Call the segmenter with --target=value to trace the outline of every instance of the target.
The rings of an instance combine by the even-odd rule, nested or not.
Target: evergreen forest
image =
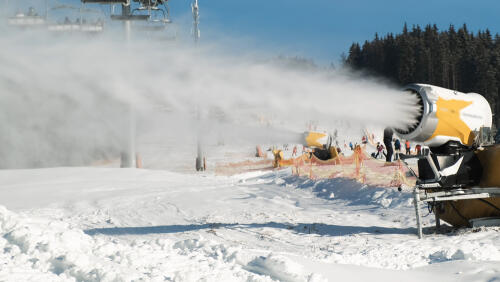
[[[381,38],[377,33],[372,41],[365,41],[362,46],[358,43],[353,43],[350,48],[348,56],[344,56],[343,63],[355,70],[364,71],[376,76],[382,76],[401,86],[410,83],[426,83],[456,90],[464,93],[473,92],[482,94],[490,103],[494,114],[498,114],[500,110],[499,94],[500,90],[500,34],[492,35],[489,30],[475,32],[470,32],[465,24],[457,30],[454,26],[450,26],[448,30],[440,31],[436,25],[428,25],[423,29],[419,26],[413,26],[410,31],[405,23],[401,34],[388,34]],[[500,121],[499,115],[495,115],[494,121],[498,127]]]

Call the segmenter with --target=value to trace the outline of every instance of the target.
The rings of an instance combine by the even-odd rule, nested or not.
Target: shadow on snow
[[[227,223],[215,223],[199,224],[177,225],[154,226],[146,227],[123,227],[101,228],[90,229],[83,231],[89,235],[136,235],[159,234],[167,234],[206,230],[211,230],[220,228],[238,230],[265,228],[284,229],[301,234],[315,234],[325,236],[341,236],[359,234],[416,234],[416,228],[399,228],[371,226],[345,226],[341,225],[313,224],[293,224],[271,222],[267,223],[255,223],[249,224]]]

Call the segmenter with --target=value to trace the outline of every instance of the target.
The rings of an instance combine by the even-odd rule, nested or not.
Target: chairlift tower
[[[121,15],[114,14],[114,9],[112,9],[111,19],[123,21],[127,41],[131,41],[131,21],[149,21],[158,23],[162,25],[170,23],[169,14],[169,10],[166,3],[169,0],[81,0],[82,3],[101,4],[109,4],[112,8],[116,4],[120,4],[122,8]],[[133,111],[131,105],[130,116],[130,143],[128,157],[126,153],[122,155],[122,167],[133,167],[135,159],[135,120]],[[198,0],[192,0],[195,1],[191,4],[193,19],[193,37],[196,44],[200,38],[199,23],[199,11]],[[198,129],[197,153],[196,166],[197,171],[205,170],[205,159],[203,155],[201,136],[201,129]],[[159,12],[163,13],[163,19],[153,18],[154,12]],[[139,3],[140,7],[132,10],[132,1]],[[201,120],[201,112],[199,107],[197,111],[198,120]],[[160,8],[160,4],[164,6],[166,11]],[[135,14],[136,11],[140,14]],[[143,14],[145,10],[147,13]]]
[[[169,18],[169,10],[167,4],[167,0],[80,0],[84,4],[106,4],[112,6],[111,20],[122,21],[124,26],[126,43],[129,43],[132,39],[132,21],[152,22],[164,26],[171,22]],[[139,165],[138,156],[136,152],[136,122],[135,113],[132,100],[129,104],[129,131],[129,135],[127,138],[127,148],[123,148],[127,151],[122,153],[121,160],[121,167],[136,167]],[[114,8],[116,4],[121,5],[121,14],[114,14]],[[132,2],[138,3],[139,7],[134,9],[132,8]]]
[[[196,111],[197,118],[198,122],[197,135],[197,146],[196,169],[198,171],[202,171],[206,170],[206,161],[203,150],[203,146],[201,124],[201,107],[202,106],[198,105]],[[196,45],[199,40],[200,36],[199,23],[199,11],[198,0],[194,0],[191,6],[192,10],[193,22],[193,38]]]
[[[121,163],[120,167],[125,168],[133,168],[137,166],[136,159],[136,134],[135,113],[133,107],[132,101],[129,101],[128,118],[128,135],[126,138],[126,146],[121,154]],[[131,39],[131,22],[132,18],[131,9],[131,5],[130,0],[81,0],[83,4],[89,3],[96,4],[107,4],[112,5],[113,8],[115,4],[121,4],[121,15],[116,15],[112,14],[111,17],[112,20],[118,20],[123,21],[123,24],[125,32],[125,37],[127,44]]]
[[[191,6],[192,7],[193,23],[193,36],[195,43],[197,43],[200,37],[199,22],[199,11],[198,0],[194,0],[194,1]]]

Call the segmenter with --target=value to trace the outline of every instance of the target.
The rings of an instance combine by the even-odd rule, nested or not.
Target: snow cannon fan
[[[420,109],[420,114],[416,122],[405,129],[394,129],[400,138],[422,143],[430,148],[430,152],[425,156],[418,156],[418,178],[417,185],[423,188],[454,188],[477,186],[481,180],[483,168],[476,152],[477,148],[484,144],[478,138],[481,132],[491,132],[492,118],[492,112],[489,104],[485,98],[479,94],[473,93],[467,94],[431,85],[421,84],[411,84],[403,88],[406,92],[417,97],[418,101],[417,105]]]

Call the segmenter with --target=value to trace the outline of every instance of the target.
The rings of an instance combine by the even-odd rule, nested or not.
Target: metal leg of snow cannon
[[[421,221],[420,206],[420,198],[419,189],[417,185],[414,190],[414,202],[416,217],[417,229],[417,233],[420,240],[423,237]]]
[[[434,204],[434,207],[435,221],[436,232],[437,234],[441,226],[440,218],[439,215],[441,207],[441,203],[439,202],[438,202]]]

